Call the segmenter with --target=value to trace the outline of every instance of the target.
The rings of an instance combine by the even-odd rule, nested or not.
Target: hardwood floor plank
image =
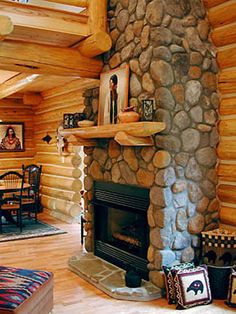
[[[14,266],[22,268],[38,269],[52,271],[54,274],[54,305],[53,314],[127,314],[175,314],[176,310],[174,305],[168,305],[166,299],[161,299],[149,302],[136,302],[113,299],[79,277],[68,269],[67,262],[72,255],[76,255],[83,249],[80,244],[80,226],[77,224],[67,224],[43,213],[39,215],[39,219],[67,231],[67,234],[58,235],[38,238],[5,242],[0,242],[0,265],[10,266]],[[204,314],[219,314],[231,312],[224,302],[216,300],[213,304],[204,307]],[[199,313],[199,308],[188,309],[188,314],[194,314]]]

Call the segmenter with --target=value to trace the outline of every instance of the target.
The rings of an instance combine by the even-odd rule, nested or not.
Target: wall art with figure
[[[24,149],[24,123],[18,122],[0,122],[0,152],[7,151],[23,151]]]
[[[100,78],[99,106],[98,121],[98,125],[114,124],[118,123],[118,115],[121,110],[128,107],[128,98],[129,76],[129,68],[127,64],[126,66],[121,68],[117,68],[107,72],[101,73]]]

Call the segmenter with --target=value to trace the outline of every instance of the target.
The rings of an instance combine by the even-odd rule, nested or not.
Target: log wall
[[[57,148],[57,128],[63,122],[63,113],[69,113],[82,112],[84,107],[83,102],[82,91],[73,86],[73,90],[70,89],[70,86],[65,86],[60,92],[56,89],[42,93],[43,100],[38,105],[33,106],[35,113],[35,149],[36,147],[35,162],[43,165],[41,184],[41,202],[45,210],[49,212],[51,215],[66,221],[70,222],[78,219],[81,208],[80,206],[81,196],[80,192],[82,188],[80,164],[81,166],[81,147],[68,147],[68,153],[60,157]],[[52,137],[49,144],[41,139],[48,134]]]
[[[219,179],[218,196],[221,203],[220,220],[222,224],[231,227],[236,227],[236,143],[236,69],[236,1],[228,0],[204,0],[205,6],[209,9],[208,14],[210,22],[213,28],[212,35],[212,39],[218,51],[217,56],[218,64],[220,68],[219,83],[218,87],[221,94],[221,101],[219,114],[221,120],[219,125],[220,141],[218,148],[219,165],[218,170]]]
[[[25,128],[24,137],[24,144],[25,150],[21,152],[1,152],[0,159],[0,172],[1,174],[7,171],[12,170],[21,171],[22,167],[22,164],[27,165],[33,162],[35,152],[34,148],[34,144],[33,131],[34,133],[33,114],[32,107],[28,105],[24,105],[22,101],[18,99],[2,99],[0,109],[0,117],[3,122],[24,122],[24,130]]]

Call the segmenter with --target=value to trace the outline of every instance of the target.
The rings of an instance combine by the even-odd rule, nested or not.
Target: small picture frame
[[[24,123],[22,122],[0,122],[0,152],[13,152],[24,151]]]
[[[72,113],[65,113],[63,116],[63,128],[66,129],[70,128],[74,128],[74,114]]]
[[[142,121],[153,121],[154,111],[154,99],[143,99],[142,102]]]

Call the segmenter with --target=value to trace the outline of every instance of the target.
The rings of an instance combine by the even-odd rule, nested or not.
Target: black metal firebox
[[[149,189],[133,186],[101,181],[96,181],[94,185],[94,196],[93,200],[94,208],[94,254],[122,268],[127,269],[130,265],[136,268],[144,279],[148,279],[147,258],[147,252],[149,244],[149,228],[147,220],[147,212],[149,205]]]

